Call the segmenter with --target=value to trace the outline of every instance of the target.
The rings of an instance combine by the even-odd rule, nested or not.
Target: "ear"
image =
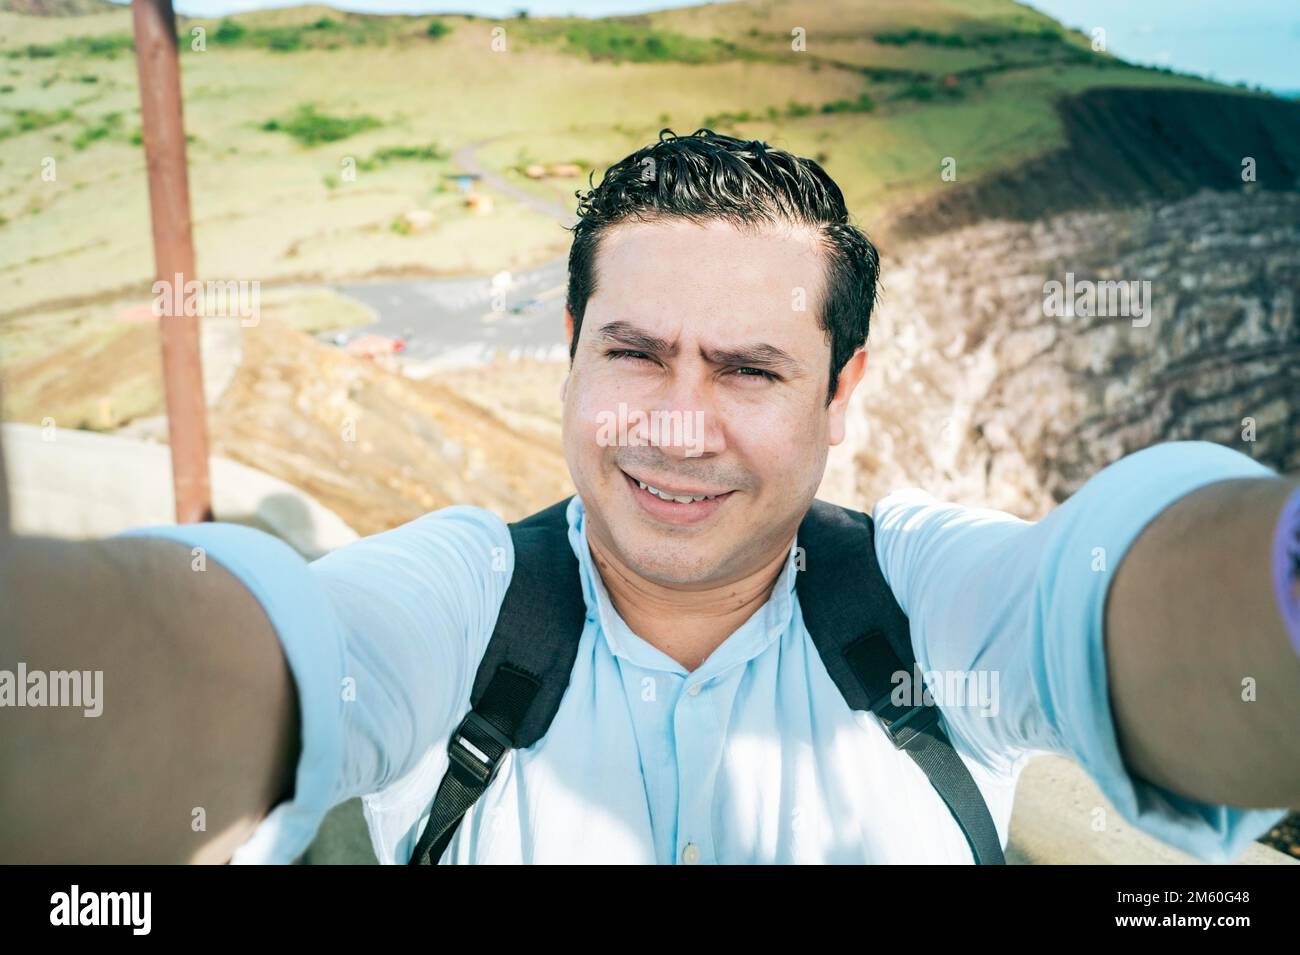
[[[845,365],[839,375],[836,392],[828,408],[828,443],[833,446],[843,442],[846,432],[846,414],[851,395],[863,378],[867,361],[867,350],[861,347]]]
[[[566,337],[569,343],[569,348],[571,354],[573,350],[574,322],[573,317],[569,309],[566,304],[564,312],[564,321]],[[565,400],[572,367],[572,361],[570,361],[570,373],[566,375],[561,385],[560,394],[561,404]]]

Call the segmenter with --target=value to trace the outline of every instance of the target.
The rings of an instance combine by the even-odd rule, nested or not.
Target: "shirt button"
[[[690,865],[696,864],[699,860],[700,852],[698,846],[692,843],[688,843],[684,848],[682,852],[682,859],[683,863]]]
[[[698,696],[701,690],[701,683],[697,683],[690,686],[687,691],[687,692],[691,697]]]

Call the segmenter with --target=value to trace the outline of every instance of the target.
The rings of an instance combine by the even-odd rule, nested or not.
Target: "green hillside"
[[[588,170],[598,170],[670,127],[682,134],[704,125],[816,156],[837,179],[864,226],[941,186],[940,162],[953,156],[963,182],[1059,147],[1063,133],[1051,103],[1060,95],[1100,86],[1209,87],[1199,80],[1133,67],[1092,51],[1086,38],[1010,0],[883,0],[867,5],[851,0],[763,0],[601,20],[362,16],[314,6],[216,20],[179,22],[198,265],[202,275],[307,282],[376,275],[430,275],[524,267],[564,253],[568,239],[553,219],[498,194],[492,215],[473,215],[450,180],[458,149],[479,143],[478,160],[517,179],[521,186],[571,209]],[[129,9],[79,16],[0,15],[0,266],[6,294],[0,309],[0,347],[36,315],[85,323],[87,305],[148,291],[152,258]],[[583,176],[533,181],[520,172],[529,163],[577,162]],[[432,229],[407,230],[401,216],[411,208],[432,212]]]

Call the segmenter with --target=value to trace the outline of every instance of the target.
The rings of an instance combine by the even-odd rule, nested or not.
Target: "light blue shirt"
[[[768,601],[691,673],[630,630],[612,605],[586,544],[584,504],[575,496],[566,511],[588,611],[571,680],[549,733],[531,748],[510,752],[488,790],[463,820],[441,861],[465,863],[971,863],[967,841],[926,777],[867,712],[851,711],[828,675],[804,625],[795,586],[797,539]],[[1129,545],[1152,518],[1187,492],[1213,481],[1275,474],[1245,455],[1208,442],[1173,442],[1132,454],[1102,471],[1043,520],[1033,524],[998,511],[941,502],[917,488],[891,493],[874,506],[877,555],[886,579],[908,618],[919,666],[938,675],[982,673],[991,695],[938,696],[945,727],[985,797],[1005,847],[1017,775],[1032,754],[1052,751],[1079,761],[1127,822],[1206,861],[1229,861],[1283,816],[1287,810],[1246,810],[1191,801],[1131,777],[1121,761],[1108,701],[1102,624],[1106,590]],[[292,799],[276,807],[235,855],[235,862],[288,862],[304,851],[329,807],[359,794],[379,861],[407,862],[447,765],[447,738],[469,708],[470,689],[515,565],[511,537],[502,519],[480,508],[456,505],[345,547],[309,565],[277,540],[253,530],[218,524],[144,530],[185,541],[243,580],[273,622],[299,689],[303,745]]]

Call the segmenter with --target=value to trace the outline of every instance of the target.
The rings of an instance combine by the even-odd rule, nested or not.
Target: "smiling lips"
[[[709,517],[733,492],[729,491],[710,494],[659,488],[623,472],[638,502],[644,510],[657,519],[671,523],[693,523]]]

